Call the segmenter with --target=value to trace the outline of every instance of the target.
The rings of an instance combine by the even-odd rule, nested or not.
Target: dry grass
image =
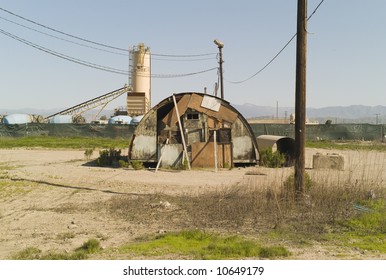
[[[164,191],[168,193],[141,192],[111,192],[105,199],[87,200],[81,204],[71,200],[64,201],[58,205],[47,207],[31,205],[27,210],[42,211],[50,210],[58,214],[80,214],[92,212],[125,228],[136,228],[136,224],[143,231],[135,235],[141,237],[144,232],[167,234],[173,232],[177,234],[184,231],[199,230],[210,234],[214,233],[223,236],[236,236],[269,246],[282,246],[293,252],[292,256],[297,259],[296,251],[302,246],[324,246],[329,249],[333,246],[345,249],[341,258],[348,258],[355,248],[386,254],[386,242],[384,238],[386,231],[386,190],[384,181],[386,161],[385,154],[370,151],[355,157],[349,157],[355,151],[344,151],[346,170],[342,171],[307,169],[312,184],[302,200],[297,202],[293,197],[291,188],[285,183],[293,171],[291,168],[270,169],[264,168],[248,169],[241,182],[230,187],[220,186],[214,190],[206,189],[199,192],[191,191],[170,191],[160,188],[153,190]],[[7,184],[7,189],[14,189],[19,181],[9,178],[8,167],[3,167],[0,173]],[[79,233],[65,232],[54,235],[56,241],[74,241]],[[115,233],[104,231],[104,239],[113,238]],[[111,244],[125,245],[125,238]],[[109,258],[116,258],[115,251],[109,251]],[[127,242],[134,243],[138,241],[127,237]],[[372,253],[374,259],[379,253]],[[84,191],[84,195],[93,193]],[[183,186],[178,190],[184,190]],[[76,194],[78,190],[70,195]]]
[[[107,207],[112,214],[126,220],[150,224],[157,223],[162,224],[166,228],[180,229],[193,228],[210,229],[218,231],[246,232],[251,233],[268,233],[274,229],[286,228],[302,235],[318,235],[326,233],[340,221],[355,217],[359,213],[352,205],[360,204],[370,199],[369,194],[371,190],[377,194],[378,199],[386,199],[386,191],[382,188],[367,187],[366,184],[358,182],[357,184],[330,185],[315,183],[301,201],[295,201],[283,185],[270,188],[257,188],[253,189],[243,186],[232,187],[224,190],[219,190],[202,195],[172,196],[160,194],[136,197],[116,196],[109,201]]]
[[[170,230],[182,230],[196,228],[224,233],[237,233],[247,236],[271,237],[275,236],[277,240],[286,240],[292,244],[299,245],[299,241],[308,243],[319,242],[335,243],[337,239],[335,235],[357,230],[346,226],[361,218],[365,212],[374,205],[386,201],[386,190],[382,175],[386,161],[385,155],[370,151],[362,158],[346,156],[346,171],[326,170],[307,170],[310,180],[310,186],[301,201],[295,201],[293,191],[286,182],[291,174],[291,169],[285,168],[276,170],[276,174],[274,181],[268,181],[268,176],[258,172],[249,174],[242,184],[197,195],[190,194],[186,195],[173,196],[162,194],[152,194],[144,196],[117,196],[110,200],[107,207],[112,214],[123,219],[150,225],[157,223]],[[348,234],[345,241],[339,240],[343,245],[351,244],[350,239],[352,235]],[[165,201],[171,204],[164,208]],[[372,217],[364,217],[371,221]],[[375,225],[370,223],[370,227]],[[357,162],[352,161],[356,158]]]

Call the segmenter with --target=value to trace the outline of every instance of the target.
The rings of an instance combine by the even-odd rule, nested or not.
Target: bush
[[[87,160],[89,160],[93,154],[94,150],[94,148],[87,148],[84,153],[85,156]]]
[[[11,256],[11,259],[20,260],[82,260],[87,259],[89,254],[97,253],[102,250],[100,243],[97,239],[90,239],[85,242],[78,248],[73,253],[48,251],[49,252],[43,253],[40,249],[33,247],[29,247]]]
[[[260,152],[260,165],[263,166],[271,168],[276,168],[284,166],[284,165],[286,161],[285,155],[277,151],[273,152],[272,149],[266,149]]]
[[[129,165],[130,164],[126,161],[124,160],[120,160],[118,161],[119,167],[123,168],[127,168]]]
[[[76,249],[76,252],[83,252],[87,254],[90,254],[95,253],[101,250],[100,242],[96,239],[89,239],[89,240],[83,243],[82,246]]]
[[[284,182],[283,184],[285,193],[288,194],[295,194],[295,175],[293,172]],[[313,185],[315,185],[315,181],[314,183],[308,173],[305,173],[304,176],[304,190],[302,190],[306,193],[309,192]]]
[[[121,150],[117,150],[113,148],[108,149],[110,150],[103,150],[99,151],[99,157],[97,160],[97,165],[100,166],[109,166],[118,165],[118,161],[120,160],[121,152]]]
[[[137,160],[133,160],[132,162],[131,160],[131,166],[136,170],[140,170],[144,168],[144,166],[142,162]]]

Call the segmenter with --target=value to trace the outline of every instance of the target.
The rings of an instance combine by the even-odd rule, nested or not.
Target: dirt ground
[[[109,248],[119,246],[146,234],[170,230],[168,225],[157,223],[151,225],[144,223],[131,223],[120,219],[116,219],[98,207],[113,197],[124,195],[142,195],[158,193],[170,195],[196,195],[237,185],[253,187],[269,186],[282,181],[292,172],[292,168],[271,169],[259,167],[235,168],[231,170],[222,170],[216,173],[212,170],[179,171],[165,170],[159,171],[105,168],[90,165],[82,150],[13,149],[9,150],[2,149],[0,153],[0,231],[0,259],[7,259],[13,254],[31,246],[39,248],[43,251],[56,250],[72,251],[90,238],[98,238],[102,240],[102,247]],[[307,148],[306,157],[306,167],[312,176],[332,180],[341,180],[346,177],[364,179],[382,184],[386,181],[386,153],[373,152],[335,151],[345,157],[345,171],[316,171],[312,169],[312,156],[318,152],[329,153],[334,152]],[[334,251],[315,243],[307,249],[294,249],[292,259],[335,259],[338,249]],[[382,258],[385,256],[369,256],[354,252],[352,258]],[[116,258],[112,254],[104,258]]]

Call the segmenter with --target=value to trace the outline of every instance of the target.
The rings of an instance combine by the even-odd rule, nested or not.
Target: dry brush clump
[[[194,228],[257,233],[262,233],[284,228],[298,234],[315,235],[326,233],[341,222],[354,217],[359,213],[355,205],[362,204],[375,198],[370,194],[376,194],[377,199],[386,199],[386,188],[363,182],[343,180],[339,183],[320,181],[314,181],[310,176],[306,181],[310,184],[307,188],[303,198],[298,200],[290,193],[294,191],[290,183],[294,176],[290,177],[282,182],[267,187],[242,185],[220,189],[197,195],[188,194],[173,196],[162,194],[153,194],[134,196],[117,196],[107,202],[107,207],[110,213],[118,217],[135,222],[139,222],[143,224],[161,224],[166,228],[181,229]]]

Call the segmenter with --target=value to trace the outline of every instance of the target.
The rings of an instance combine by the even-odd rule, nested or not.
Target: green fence
[[[8,125],[0,124],[0,137],[14,137],[37,136],[43,136],[41,135],[60,137],[91,137],[114,138],[130,138],[133,134],[135,126],[131,125],[120,125],[116,124],[112,125],[80,124],[46,124],[30,123],[32,124]]]
[[[383,139],[385,134],[385,125],[359,124],[335,124],[327,125],[322,124],[318,125],[306,125],[306,139],[309,140],[357,140],[374,141]],[[288,136],[294,138],[295,126],[292,124],[250,124],[251,128],[256,136],[263,135],[273,135]]]
[[[75,124],[44,124],[32,123],[34,124],[10,125],[0,124],[0,137],[14,137],[35,136],[44,135],[60,137],[92,137],[115,138],[130,138],[133,134],[136,126],[132,125],[117,125]],[[318,125],[306,125],[306,139],[309,140],[323,139],[328,140],[362,140],[371,141],[384,139],[385,131],[385,125],[359,124],[335,124],[327,125],[322,124]],[[294,138],[294,124],[250,124],[251,128],[256,136],[263,135],[273,135],[288,136]]]

